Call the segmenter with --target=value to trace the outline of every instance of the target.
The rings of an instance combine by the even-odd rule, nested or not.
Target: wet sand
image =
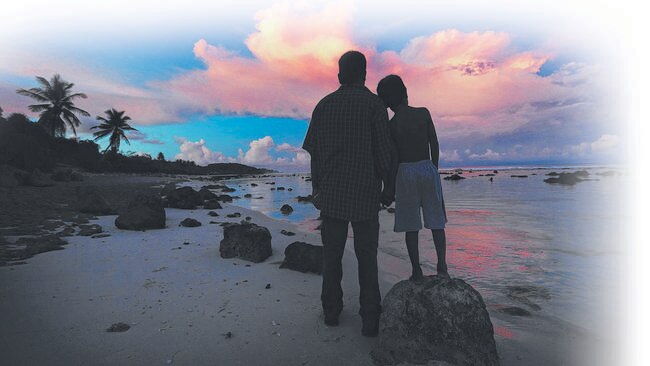
[[[15,192],[2,191],[2,202],[13,202],[14,216],[9,209],[2,208],[2,234],[9,242],[28,232],[46,231],[42,219],[59,220],[78,231],[74,221],[98,224],[109,237],[68,236],[63,250],[49,251],[20,261],[23,265],[7,265],[0,268],[0,349],[7,364],[18,365],[124,364],[233,365],[372,365],[369,352],[377,341],[360,335],[356,262],[350,241],[344,256],[344,309],[339,327],[328,327],[323,324],[320,306],[320,276],[279,269],[285,247],[296,240],[320,245],[320,234],[284,221],[274,220],[257,212],[226,204],[217,217],[209,217],[204,209],[189,210],[167,209],[167,225],[165,229],[140,232],[118,230],[114,225],[115,216],[79,217],[70,206],[70,195],[76,185],[97,184],[92,177],[81,183],[61,183],[44,191],[40,188],[21,187]],[[601,355],[610,348],[574,326],[552,319],[527,318],[526,330],[519,329],[511,317],[493,309],[489,309],[493,321],[498,350],[503,365],[604,364],[609,360]],[[221,226],[210,222],[236,222],[249,215],[253,222],[268,228],[272,235],[273,255],[264,262],[256,264],[237,259],[224,259],[219,256],[219,242],[223,237]],[[169,181],[168,177],[117,177],[99,178],[114,195],[109,201],[119,206],[127,204],[129,192],[151,189],[152,185]],[[395,256],[380,254],[380,285],[383,295],[402,277],[394,271],[403,250]],[[402,240],[392,230],[392,215],[384,211],[380,213],[381,240]],[[179,222],[188,217],[199,220],[203,225],[196,228],[179,227]],[[120,322],[130,326],[125,332],[106,332],[110,326]],[[13,197],[31,197],[22,207]],[[225,218],[232,212],[241,212],[241,218]],[[280,234],[283,229],[295,232],[291,237]]]

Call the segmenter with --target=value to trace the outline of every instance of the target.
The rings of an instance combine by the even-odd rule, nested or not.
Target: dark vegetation
[[[88,98],[85,94],[72,92],[73,84],[64,80],[58,75],[54,75],[50,80],[40,77],[36,78],[40,87],[28,89],[20,89],[16,92],[33,99],[38,103],[28,106],[32,112],[39,112],[39,119],[34,123],[23,113],[14,113],[5,117],[0,107],[0,166],[7,165],[30,172],[36,170],[50,172],[58,165],[65,165],[79,168],[88,172],[101,173],[119,172],[124,173],[154,173],[177,174],[263,174],[271,171],[234,163],[211,164],[207,166],[198,166],[194,162],[185,160],[167,161],[161,152],[154,160],[149,154],[136,155],[132,153],[125,155],[119,152],[120,140],[129,143],[124,131],[134,130],[127,122],[131,119],[124,112],[111,108],[106,111],[104,117],[98,116],[100,123],[94,135],[95,140],[108,137],[109,144],[105,151],[100,151],[98,144],[90,140],[81,140],[76,137],[76,129],[82,124],[76,115],[88,116],[91,114],[73,105],[76,98]],[[67,128],[72,130],[74,137],[65,138]]]

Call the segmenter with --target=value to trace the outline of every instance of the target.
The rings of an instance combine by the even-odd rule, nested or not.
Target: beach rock
[[[528,311],[519,307],[506,307],[499,309],[500,312],[513,316],[531,316],[531,313]]]
[[[92,236],[103,232],[103,228],[100,225],[96,224],[91,224],[89,225],[79,225],[80,230],[78,234],[76,235],[83,236]]]
[[[221,189],[222,191],[223,192],[228,193],[235,192],[236,190],[236,189],[225,186],[223,186],[225,187]]]
[[[285,187],[277,187],[277,190],[279,191],[283,190],[281,191],[285,190]]]
[[[229,218],[237,218],[241,217],[241,214],[239,212],[235,212],[235,213],[225,215]]]
[[[168,206],[174,208],[187,209],[193,209],[197,206],[203,204],[203,200],[204,201],[199,193],[190,187],[183,187],[175,189],[173,192],[172,190],[167,196]]]
[[[293,191],[293,188],[287,188],[287,191]]]
[[[130,325],[127,324],[122,322],[112,324],[107,330],[106,328],[106,332],[124,332],[129,330],[130,329]]]
[[[251,223],[244,222],[239,224],[230,224],[223,227],[224,237],[221,241],[219,250],[222,258],[229,258],[238,257],[242,259],[256,263],[262,262],[272,255],[271,238],[271,234],[267,228]]]
[[[168,196],[169,194],[177,189],[176,187],[176,183],[173,182],[165,184],[161,190],[160,194],[163,196]]]
[[[208,189],[204,187],[205,188],[201,188],[198,193],[201,200],[204,201],[211,200],[215,200],[219,197],[217,195],[212,192]]]
[[[255,183],[254,183],[249,184],[253,187],[255,187],[259,185]]]
[[[391,207],[389,207],[385,210],[389,213],[395,213],[395,208]]]
[[[312,202],[313,198],[313,197],[311,194],[307,196],[298,196],[295,198],[299,201],[297,202]]]
[[[27,178],[27,185],[34,187],[49,187],[55,185],[54,181],[48,176],[44,174],[38,169],[34,169]]]
[[[166,215],[160,196],[140,194],[130,203],[126,211],[116,218],[115,223],[117,228],[125,230],[136,230],[161,229],[165,227]]]
[[[528,175],[511,175],[511,178],[528,178]]]
[[[454,174],[444,178],[442,179],[447,180],[456,181],[460,180],[465,179],[467,178],[461,176],[458,174]]]
[[[231,196],[226,194],[222,194],[224,195],[219,195],[217,198],[217,200],[225,203],[232,202],[234,197]]]
[[[557,177],[546,178],[543,182],[551,184],[570,185],[574,185],[579,182],[583,180],[580,176],[574,173],[568,173],[562,172],[564,173],[559,173]]]
[[[246,194],[245,193],[244,198],[251,198],[252,196],[252,194]]]
[[[103,196],[99,192],[96,187],[90,186],[77,189],[77,210],[81,212],[99,216],[108,215],[112,215],[116,213],[111,207]]]
[[[388,292],[383,301],[378,344],[370,354],[377,365],[390,365],[403,363],[424,364],[431,362],[445,362],[455,365],[499,365],[492,324],[481,295],[469,285],[460,279],[453,279],[447,276],[427,276],[421,281],[404,280],[398,283]]]
[[[198,227],[202,225],[200,221],[191,218],[187,218],[182,221],[181,220],[180,226],[187,227]]]
[[[50,176],[51,179],[58,182],[68,182],[72,180],[72,169],[67,168],[65,169],[56,169]]]
[[[318,274],[322,274],[323,254],[323,247],[301,242],[294,242],[285,247],[285,259],[279,268],[286,268],[302,272],[312,272]]]
[[[206,200],[203,206],[204,209],[222,209],[222,207],[218,200],[216,199]]]
[[[551,173],[547,173],[546,176],[559,176],[559,173],[555,172],[549,172]]]
[[[295,234],[294,232],[288,231],[284,229],[282,229],[280,233],[286,236],[294,236]]]
[[[288,204],[284,204],[280,209],[280,210],[283,214],[287,215],[293,212],[293,208],[289,205]]]
[[[218,217],[219,215],[218,213],[214,211],[210,211],[209,213],[208,211],[208,215],[212,217]]]

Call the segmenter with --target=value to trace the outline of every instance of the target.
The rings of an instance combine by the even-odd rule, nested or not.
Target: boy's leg
[[[448,270],[446,260],[446,237],[444,229],[431,229],[432,233],[436,251],[437,255],[437,270],[438,274],[447,274]]]
[[[343,293],[341,286],[342,275],[342,259],[347,238],[348,226],[348,221],[323,216],[322,220],[321,233],[323,248],[323,274],[321,299],[327,325],[338,325],[338,317],[342,309],[343,305],[342,299]]]
[[[410,279],[414,280],[421,279],[423,276],[419,261],[419,257],[418,238],[419,231],[409,231],[411,232],[406,232],[405,237],[408,253],[412,266],[412,275]]]

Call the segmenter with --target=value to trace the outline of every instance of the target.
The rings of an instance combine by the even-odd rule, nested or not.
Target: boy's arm
[[[439,144],[435,128],[430,114],[428,110],[426,110],[426,114],[428,119],[427,124],[428,122],[427,130],[428,140],[430,149],[430,153],[431,159],[434,165],[438,168],[439,166]]]

